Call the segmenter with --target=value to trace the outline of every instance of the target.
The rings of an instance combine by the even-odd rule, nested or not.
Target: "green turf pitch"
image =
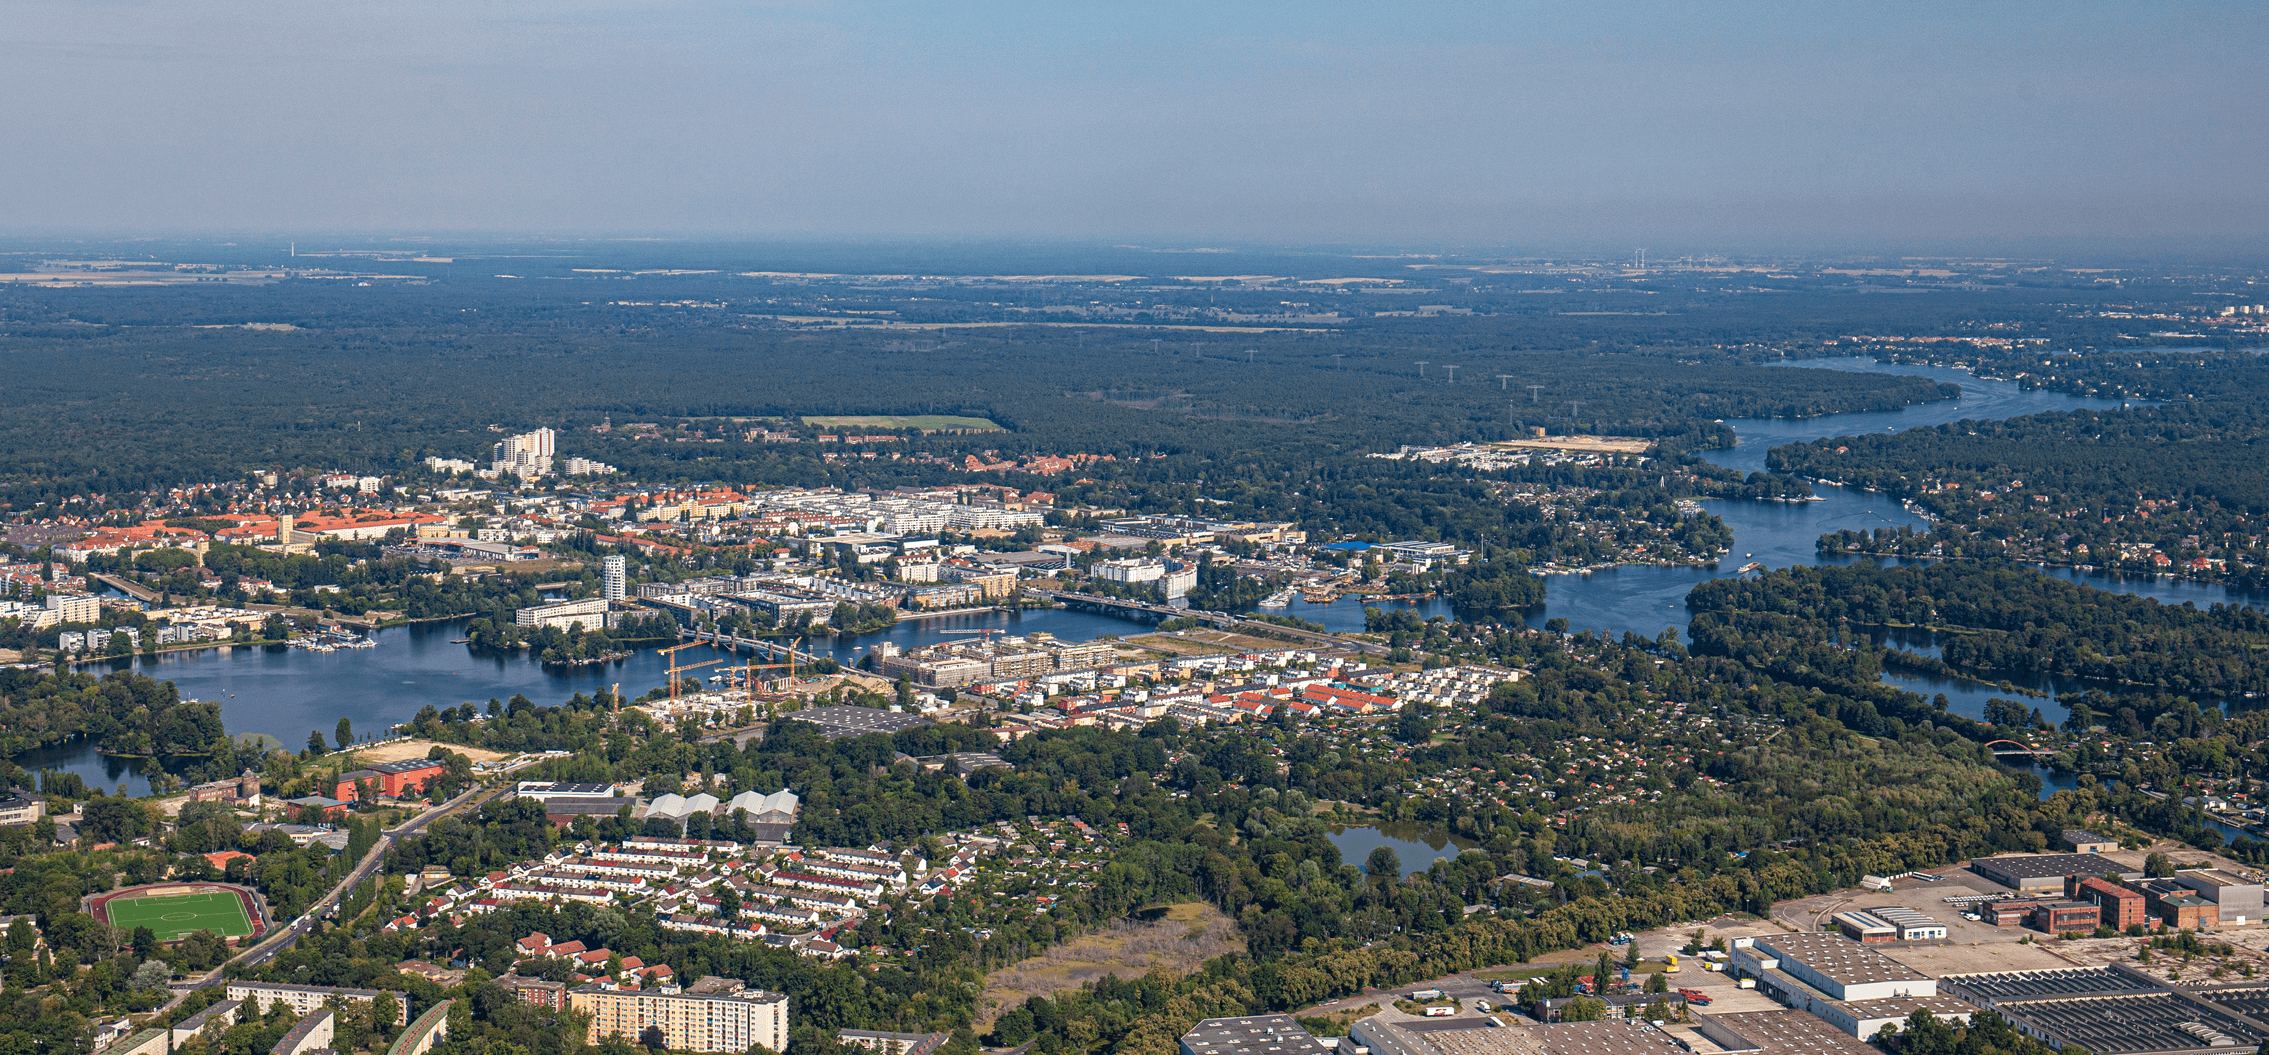
[[[178,940],[205,928],[225,937],[239,937],[253,934],[253,926],[239,897],[226,891],[169,896],[114,899],[104,905],[103,910],[112,926],[129,933],[136,927],[149,926],[160,942]]]

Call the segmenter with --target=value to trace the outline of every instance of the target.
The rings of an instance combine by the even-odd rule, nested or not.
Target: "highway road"
[[[473,789],[384,832],[346,877],[296,919],[276,930],[260,942],[244,950],[202,979],[192,983],[175,985],[175,1003],[194,990],[225,984],[225,969],[230,964],[256,966],[266,963],[290,948],[311,929],[315,920],[340,904],[354,887],[378,868],[386,853],[398,839],[414,834],[435,821],[461,809],[482,804],[504,793],[507,787]]]

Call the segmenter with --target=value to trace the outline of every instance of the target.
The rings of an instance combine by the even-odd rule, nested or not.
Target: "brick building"
[[[380,795],[399,798],[409,793],[422,792],[429,782],[443,773],[446,769],[439,760],[417,759],[392,762],[375,763],[364,768],[340,774],[332,796],[342,801],[357,801],[360,784],[369,783]]]

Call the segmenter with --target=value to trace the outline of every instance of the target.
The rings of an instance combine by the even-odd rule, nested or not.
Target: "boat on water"
[[[1259,602],[1259,607],[1268,608],[1283,608],[1288,607],[1292,599],[1296,595],[1296,591],[1286,588],[1270,595]]]

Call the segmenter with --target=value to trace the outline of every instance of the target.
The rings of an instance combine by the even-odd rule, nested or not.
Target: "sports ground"
[[[200,930],[210,930],[225,938],[241,938],[257,933],[257,912],[247,891],[228,885],[173,883],[126,889],[95,899],[91,907],[107,923],[125,933],[139,927],[150,927],[159,942],[177,941]]]

